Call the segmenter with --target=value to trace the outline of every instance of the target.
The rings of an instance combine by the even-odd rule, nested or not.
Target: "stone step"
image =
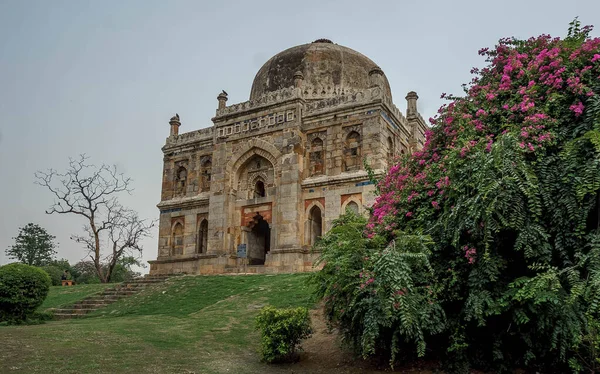
[[[125,282],[106,289],[99,293],[90,296],[73,304],[52,310],[55,319],[62,319],[79,318],[85,316],[86,314],[105,307],[121,299],[138,293],[147,287],[164,282],[169,277],[165,276],[146,278],[139,278],[130,282]]]
[[[122,295],[126,296],[134,294],[135,294],[139,291],[133,290],[128,290],[124,289],[122,290],[107,290],[103,291],[100,295],[110,296],[117,295]]]
[[[111,304],[113,303],[99,303],[91,304],[93,303],[89,303],[87,304],[76,304],[72,305],[71,309],[98,309],[106,306]]]
[[[80,318],[84,316],[84,315],[79,314],[67,313],[56,313],[53,315],[55,319],[61,320],[68,319]]]
[[[54,314],[86,314],[93,311],[97,310],[97,308],[82,308],[78,309],[72,308],[62,308],[60,309],[56,309],[54,310]]]
[[[107,305],[112,303],[118,300],[119,299],[109,299],[99,298],[95,298],[93,299],[89,299],[83,300],[79,302],[76,304],[74,305],[83,304],[90,304],[94,305],[103,304]]]

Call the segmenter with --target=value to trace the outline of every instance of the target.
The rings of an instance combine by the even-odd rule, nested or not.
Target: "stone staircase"
[[[55,319],[64,319],[79,318],[84,316],[89,313],[104,307],[117,301],[118,300],[135,294],[146,288],[163,282],[171,276],[167,275],[147,275],[143,277],[135,279],[129,282],[125,282],[106,289],[101,292],[88,297],[74,304],[57,308],[51,309]]]

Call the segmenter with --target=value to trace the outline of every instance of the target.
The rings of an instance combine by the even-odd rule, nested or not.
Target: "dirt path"
[[[392,372],[389,368],[378,370],[368,363],[360,359],[353,358],[352,354],[341,349],[337,332],[329,333],[321,308],[311,311],[312,326],[314,331],[312,336],[302,344],[304,350],[300,355],[300,361],[294,364],[276,365],[280,370],[275,370],[272,372],[291,373],[309,373],[322,374],[336,373],[334,374],[377,373]],[[399,368],[393,372],[419,374],[429,374],[433,371],[416,368]]]

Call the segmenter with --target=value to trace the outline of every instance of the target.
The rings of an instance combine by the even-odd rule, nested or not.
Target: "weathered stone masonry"
[[[274,56],[258,71],[253,84],[249,101],[227,106],[227,93],[218,94],[218,106],[212,127],[180,134],[181,121],[178,114],[170,120],[171,132],[163,148],[164,162],[160,214],[158,256],[151,264],[150,274],[185,273],[199,274],[234,272],[240,271],[242,262],[236,255],[239,245],[246,245],[248,257],[247,272],[286,272],[311,271],[316,255],[309,250],[316,239],[329,229],[333,220],[348,208],[362,214],[375,198],[363,164],[363,159],[378,173],[383,173],[395,156],[422,147],[426,125],[417,110],[417,95],[413,92],[408,93],[406,117],[393,103],[389,84],[382,70],[363,54],[325,40],[293,47]]]

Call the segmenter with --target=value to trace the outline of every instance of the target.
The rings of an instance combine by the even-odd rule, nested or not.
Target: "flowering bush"
[[[476,75],[465,88],[465,97],[445,96],[450,100],[432,120],[423,150],[405,158],[391,169],[378,185],[379,195],[364,233],[370,240],[364,247],[381,248],[392,242],[403,242],[420,232],[428,234],[434,242],[426,256],[432,274],[422,281],[423,267],[409,270],[404,279],[421,284],[402,292],[402,300],[423,296],[422,287],[430,281],[431,297],[417,305],[415,313],[428,313],[429,305],[440,306],[440,327],[428,332],[440,332],[434,339],[416,338],[407,333],[397,334],[397,340],[427,344],[429,354],[443,358],[449,371],[464,372],[471,366],[500,371],[520,366],[540,369],[545,372],[583,369],[589,364],[581,353],[583,336],[589,336],[590,320],[597,321],[600,298],[600,38],[590,38],[591,27],[582,27],[574,20],[565,39],[544,35],[526,40],[502,39],[494,49],[481,49],[480,54],[487,57],[488,67],[471,70]],[[366,320],[357,314],[345,287],[344,293],[331,295],[346,297],[354,319],[345,326],[350,329]],[[360,274],[351,274],[356,284],[344,283],[361,291]],[[368,287],[385,282],[376,271]],[[363,259],[355,268],[368,268],[369,261]],[[333,240],[325,252],[336,246]],[[393,291],[385,296],[394,300]]]

